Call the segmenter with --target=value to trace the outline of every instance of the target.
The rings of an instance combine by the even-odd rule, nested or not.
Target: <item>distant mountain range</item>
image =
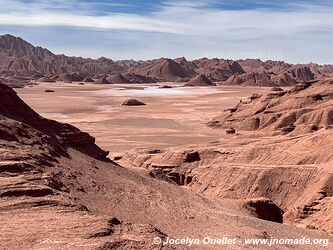
[[[186,60],[184,57],[175,59],[163,58],[145,61],[124,60],[116,61],[103,57],[96,59],[77,57],[71,57],[63,55],[57,55],[44,48],[34,46],[21,38],[6,34],[0,37],[0,81],[12,85],[22,84],[32,81],[60,81],[67,82],[80,81],[93,82],[105,84],[112,83],[136,83],[165,82],[169,81],[176,82],[186,82],[196,76],[201,74],[208,78],[209,80],[218,84],[224,84],[258,86],[289,86],[301,82],[333,76],[333,65],[320,65],[312,63],[308,64],[290,64],[280,61],[262,61],[258,59],[232,60],[203,58],[191,61]]]

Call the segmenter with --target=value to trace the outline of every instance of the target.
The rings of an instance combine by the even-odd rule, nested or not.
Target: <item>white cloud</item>
[[[284,57],[290,61],[313,60],[327,62],[327,56],[323,55],[322,51],[312,51],[317,43],[319,50],[324,50],[332,56],[332,50],[330,45],[333,39],[332,34],[325,36],[326,40],[317,39],[318,35],[331,31],[333,27],[332,4],[322,5],[309,5],[289,4],[289,9],[281,9],[277,10],[267,9],[237,10],[230,11],[211,7],[208,1],[195,2],[191,1],[167,1],[154,12],[147,14],[107,13],[99,15],[93,15],[96,6],[92,3],[83,3],[77,0],[70,0],[66,1],[54,0],[49,1],[43,0],[33,3],[26,3],[16,0],[0,0],[0,25],[57,27],[61,26],[91,30],[100,30],[105,32],[115,30],[134,32],[149,32],[167,34],[169,42],[162,40],[163,35],[155,35],[157,45],[144,36],[140,36],[141,41],[150,44],[150,50],[145,53],[154,55],[159,54],[159,49],[168,56],[180,53],[185,48],[193,48],[192,57],[200,56],[201,54],[218,56],[225,55],[232,57],[243,54],[243,57],[256,55],[268,59],[270,54],[275,59],[282,59],[276,57]],[[145,54],[144,52],[138,50],[138,54]]]

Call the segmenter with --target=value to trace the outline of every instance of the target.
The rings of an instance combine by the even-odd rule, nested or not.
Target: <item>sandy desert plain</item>
[[[270,91],[269,87],[216,86],[204,87],[183,87],[182,84],[169,82],[156,84],[121,84],[107,85],[85,84],[84,86],[76,84],[68,84],[60,83],[40,83],[34,86],[16,89],[19,96],[30,106],[45,118],[54,119],[58,121],[72,124],[84,131],[87,131],[96,138],[96,142],[104,149],[110,151],[111,155],[118,152],[125,152],[131,149],[143,147],[152,148],[165,148],[178,145],[200,144],[220,141],[218,140],[225,135],[225,131],[207,127],[206,122],[223,110],[235,106],[241,100],[245,100],[254,93],[262,94]],[[145,106],[122,106],[123,101],[134,98],[144,102]],[[174,88],[158,88],[165,85],[172,86]],[[45,90],[53,90],[56,92],[45,92]]]

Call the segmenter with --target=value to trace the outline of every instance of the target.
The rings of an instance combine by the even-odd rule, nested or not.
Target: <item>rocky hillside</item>
[[[268,133],[276,134],[280,133],[285,134],[289,133],[294,134],[305,132],[311,132],[331,128],[333,124],[333,79],[328,79],[319,81],[307,82],[303,84],[298,84],[289,90],[277,89],[266,95],[253,94],[249,99],[241,102],[235,107],[225,111],[220,115],[212,119],[208,124],[213,127],[234,128],[237,130],[260,131],[264,131]]]
[[[0,71],[8,75],[15,75],[32,76],[35,74],[41,74],[45,75],[69,73],[78,73],[87,75],[102,74],[106,74],[123,70],[123,68],[119,66],[111,60],[106,58],[101,58],[96,60],[78,57],[68,57],[64,55],[55,55],[48,50],[43,48],[34,46],[20,38],[9,35],[0,36],[0,59],[1,57]]]
[[[262,237],[287,238],[291,235],[296,238],[306,237],[331,239],[331,237],[318,231],[301,229],[281,224],[281,220],[283,211],[268,199],[231,200],[208,198],[181,187],[172,181],[162,181],[163,174],[129,170],[114,163],[106,158],[107,153],[94,144],[94,138],[70,125],[42,118],[21,100],[11,88],[0,84],[0,183],[0,220],[4,230],[0,231],[2,249],[38,249],[42,248],[59,249],[174,249],[178,246],[164,246],[152,244],[153,238],[182,237],[202,238],[208,235],[217,238],[226,235],[237,238],[237,247],[244,249],[253,247],[244,246],[239,242],[245,238]],[[198,162],[198,154],[187,155],[186,162]],[[316,246],[302,246],[302,249],[321,249]],[[195,249],[206,249],[205,245],[198,245]],[[265,249],[265,246],[259,246],[255,249]],[[325,196],[330,195],[327,189]],[[281,249],[277,246],[271,249]],[[187,248],[182,245],[179,249]]]
[[[290,224],[305,228],[317,229],[333,234],[333,171],[332,167],[333,161],[333,129],[333,104],[332,79],[324,80],[297,85],[287,91],[276,88],[266,95],[253,94],[248,100],[240,102],[236,107],[226,110],[220,115],[212,119],[208,124],[216,129],[223,129],[219,141],[206,145],[194,145],[188,148],[178,147],[166,150],[152,149],[139,149],[117,156],[117,162],[125,166],[148,169],[152,175],[162,176],[201,194],[212,197],[235,199],[254,198],[264,197],[271,200],[283,211],[283,223]]]
[[[34,46],[20,38],[9,35],[1,35],[0,40],[0,80],[5,83],[11,86],[15,86],[27,84],[32,80],[37,80],[46,82],[59,81],[68,82],[77,81],[81,81],[86,78],[92,78],[100,83],[103,78],[112,77],[111,81],[105,82],[106,84],[127,82],[130,83],[144,83],[169,81],[186,82],[197,75],[203,74],[211,81],[221,84],[231,84],[257,86],[289,86],[306,81],[325,78],[333,75],[333,66],[329,65],[320,65],[312,63],[303,65],[294,65],[278,61],[262,61],[258,59],[248,59],[235,61],[215,58],[211,59],[205,58],[189,61],[182,57],[175,59],[163,58],[145,61],[124,60],[120,61],[114,61],[103,57],[96,60],[87,58],[77,57],[70,57],[63,55],[56,55],[46,49]],[[112,75],[117,75],[116,79]]]
[[[1,96],[0,103],[0,114],[3,116],[34,128],[46,135],[52,137],[57,142],[62,145],[74,148],[97,159],[106,159],[108,153],[100,149],[95,143],[95,139],[87,133],[83,132],[69,124],[60,123],[41,117],[19,98],[13,90],[5,85],[0,83],[0,92]]]

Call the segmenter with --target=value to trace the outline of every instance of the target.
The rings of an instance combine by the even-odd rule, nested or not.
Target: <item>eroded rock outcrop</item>
[[[264,130],[273,133],[297,133],[300,131],[308,131],[329,128],[333,125],[333,94],[332,90],[333,82],[332,78],[318,82],[309,82],[305,84],[301,84],[297,85],[288,91],[275,91],[249,101],[241,102],[231,110],[227,110],[221,115],[213,119],[209,123],[210,126],[215,127],[228,128],[232,126],[237,129],[253,131],[256,130]]]
[[[208,124],[216,128],[229,129],[232,125],[238,134],[221,136],[220,141],[207,145],[197,145],[171,148],[167,150],[138,149],[123,154],[117,162],[124,166],[144,168],[150,170],[158,169],[177,183],[185,186],[189,189],[207,196],[232,199],[254,199],[250,204],[254,210],[258,209],[256,216],[280,222],[283,214],[283,223],[296,225],[305,228],[312,228],[322,230],[329,233],[333,231],[331,214],[333,213],[332,207],[333,173],[332,169],[333,157],[332,151],[333,141],[332,124],[333,120],[331,115],[333,106],[332,79],[327,79],[322,81],[299,84],[287,91],[279,89],[265,95],[252,95],[248,101],[241,102],[237,107],[224,111],[223,115],[216,117]],[[184,161],[184,156],[190,152],[197,152],[197,161]],[[275,210],[274,215],[267,213],[271,209]],[[265,209],[266,205],[272,208]]]
[[[94,157],[100,159],[105,159],[109,153],[99,148],[95,143],[95,138],[86,133],[81,131],[73,126],[68,124],[59,123],[55,121],[43,118],[34,111],[18,97],[16,93],[9,87],[0,83],[0,93],[1,97],[0,102],[0,114],[10,119],[21,122],[57,140],[62,144],[74,148]]]

